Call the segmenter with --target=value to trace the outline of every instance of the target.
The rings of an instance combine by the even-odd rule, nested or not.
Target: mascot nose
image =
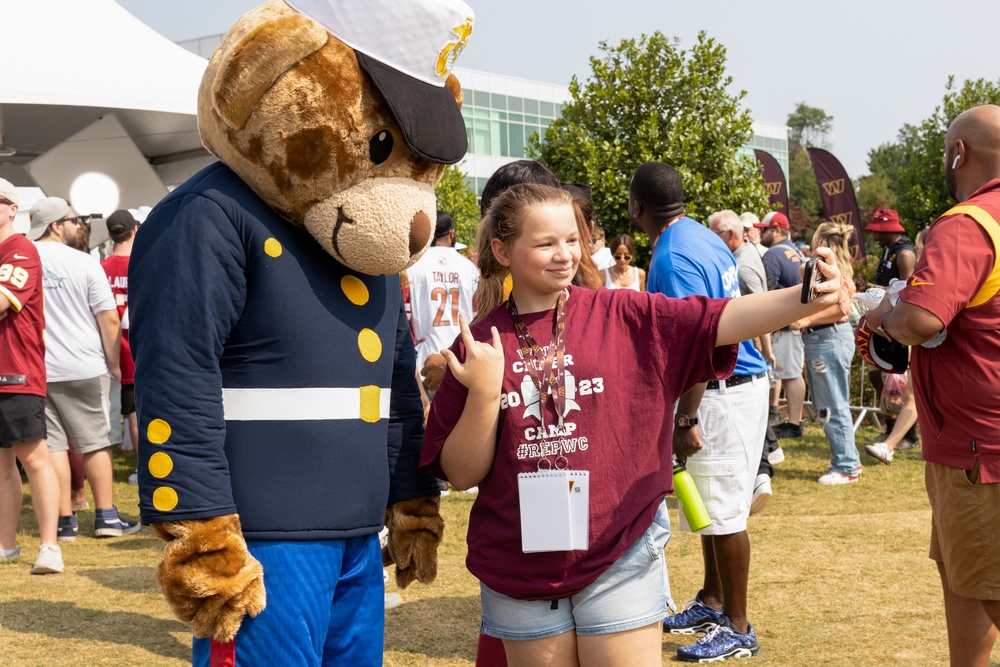
[[[411,256],[419,252],[426,246],[431,234],[431,224],[428,215],[422,211],[418,211],[413,217],[411,221],[410,231],[409,250]]]

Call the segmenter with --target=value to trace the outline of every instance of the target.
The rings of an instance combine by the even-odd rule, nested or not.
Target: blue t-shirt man
[[[768,289],[772,290],[795,286],[801,284],[800,268],[802,263],[802,255],[788,237],[768,248],[762,259],[768,280]]]
[[[700,223],[688,217],[683,217],[664,229],[656,242],[648,275],[647,290],[676,298],[699,295],[715,298],[738,298],[740,294],[737,265],[734,257],[723,241],[714,233]],[[738,357],[733,375],[754,375],[767,371],[767,364],[751,340],[740,342]]]

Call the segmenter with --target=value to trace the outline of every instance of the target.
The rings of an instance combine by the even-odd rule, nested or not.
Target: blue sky
[[[799,101],[821,108],[834,117],[831,147],[853,177],[867,173],[867,153],[873,147],[894,139],[901,125],[926,119],[941,101],[949,74],[958,81],[980,78],[1000,80],[1000,57],[995,56],[996,31],[1000,24],[1000,0],[842,0],[832,3],[822,0],[617,0],[608,3],[585,0],[467,0],[476,12],[475,32],[458,64],[467,67],[565,85],[574,74],[583,79],[589,72],[588,60],[602,40],[613,42],[656,30],[680,38],[682,46],[690,46],[701,29],[726,46],[734,89],[748,91],[743,103],[757,120],[782,123]],[[116,0],[124,7],[174,42],[225,32],[241,14],[259,3],[255,0],[172,0],[168,3],[145,0]]]

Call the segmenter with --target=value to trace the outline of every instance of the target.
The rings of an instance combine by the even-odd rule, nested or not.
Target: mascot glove
[[[386,510],[385,523],[389,531],[387,547],[383,551],[383,564],[395,563],[396,584],[403,589],[415,580],[427,584],[435,579],[437,572],[437,549],[443,538],[444,522],[440,514],[440,496],[411,499],[394,504]]]
[[[265,607],[266,601],[262,566],[249,552],[242,536],[239,516],[232,514],[203,520],[190,520],[152,524],[151,529],[167,542],[163,560],[157,568],[156,579],[169,607],[178,619],[192,624],[193,634],[197,637],[211,636],[217,641],[225,643],[233,640],[245,615],[256,617]]]

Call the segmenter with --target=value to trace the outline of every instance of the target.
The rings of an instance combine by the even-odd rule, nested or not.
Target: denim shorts
[[[555,610],[553,601],[527,601],[514,599],[496,592],[481,583],[482,633],[497,638],[509,640],[531,640],[551,637],[573,630],[579,635],[597,635],[621,632],[647,626],[662,620],[668,608],[675,609],[670,593],[664,554],[664,549],[670,537],[670,523],[666,505],[662,501],[653,522],[644,534],[602,575],[576,595],[558,600]]]

